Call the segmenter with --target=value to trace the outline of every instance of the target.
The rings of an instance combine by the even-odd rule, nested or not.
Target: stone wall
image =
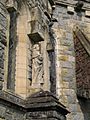
[[[49,59],[48,53],[46,49],[48,40],[49,32],[48,34],[49,30],[48,23],[45,21],[49,22],[48,18],[48,14],[47,16],[45,15],[43,10],[42,11],[38,11],[38,7],[42,7],[39,9],[43,9],[43,8],[44,3],[40,3],[43,1],[36,1],[35,4],[32,3],[36,9],[32,12],[28,10],[31,9],[24,0],[23,0],[20,4],[18,0],[18,9],[15,3],[15,1],[11,0],[12,1],[8,1],[5,5],[4,1],[0,2],[0,54],[0,79],[1,83],[0,90],[0,119],[3,120],[33,120],[39,119],[48,120],[58,120],[58,119],[62,120],[66,120],[66,116],[69,112],[64,105],[61,104],[56,97],[51,94],[53,93],[47,92],[50,91],[50,90],[49,69],[48,65]],[[37,78],[37,84],[32,85],[29,83],[34,81],[31,77],[30,80],[27,74],[30,70],[28,66],[32,65],[31,61],[29,60],[33,59],[31,55],[32,49],[30,48],[39,42],[42,51],[44,62],[44,84],[43,88],[40,87],[40,82]],[[44,26],[43,41],[41,44],[40,38],[43,36],[39,34],[43,33],[42,32],[42,22]],[[52,53],[53,56],[50,58],[53,58],[51,61],[53,63],[54,69],[55,67],[54,60],[54,54]],[[43,91],[43,90],[36,93],[36,88],[37,89],[39,90],[40,88],[48,91]],[[30,26],[29,22],[34,22],[36,23]],[[54,90],[54,94],[56,86],[54,85],[53,85]],[[37,21],[31,21],[31,19],[35,19]],[[33,1],[27,1],[30,3]],[[32,95],[30,95],[34,93],[33,92],[36,94]],[[43,19],[39,18],[43,17]],[[34,25],[36,25],[35,27],[34,29]],[[38,22],[39,20],[40,24]],[[28,81],[31,80],[32,79],[32,81]],[[36,57],[38,56],[33,56]],[[38,73],[39,74],[40,70]],[[55,80],[54,83],[55,85]]]
[[[8,92],[3,95],[2,91],[0,91],[0,114],[1,120],[17,119],[18,120],[22,119],[23,120],[35,119],[39,119],[43,118],[43,120],[52,119],[56,120],[59,119],[64,120],[66,119],[65,114],[66,116],[67,111],[63,105],[60,105],[59,102],[60,101],[62,103],[69,109],[71,113],[67,115],[67,120],[89,120],[90,118],[90,100],[78,98],[76,93],[77,89],[76,84],[75,61],[75,53],[74,44],[73,31],[75,27],[75,26],[79,26],[88,36],[90,33],[90,16],[86,17],[86,9],[90,10],[90,7],[88,2],[84,3],[83,9],[78,12],[74,9],[75,5],[77,1],[72,0],[72,2],[68,0],[64,1],[60,0],[55,0],[57,6],[53,6],[53,15],[47,14],[49,13],[42,8],[45,8],[44,3],[41,3],[41,1],[34,3],[34,1],[29,1],[29,9],[27,8],[27,4],[21,4],[18,2],[20,8],[18,9],[17,14],[18,18],[17,23],[17,27],[18,43],[16,51],[16,64],[15,88],[15,92],[24,97],[26,99],[27,95],[31,94],[36,91],[35,90],[35,86],[30,86],[32,81],[29,80],[31,80],[31,76],[26,75],[30,72],[31,74],[31,66],[28,68],[29,63],[31,65],[31,61],[29,61],[31,58],[31,44],[36,41],[31,42],[32,35],[31,35],[30,31],[32,31],[29,23],[31,20],[31,15],[29,12],[31,12],[31,8],[38,3],[40,7],[43,12],[42,14],[43,22],[41,19],[39,20],[45,24],[44,38],[44,42],[42,44],[43,53],[44,57],[44,67],[45,73],[44,71],[45,76],[44,77],[45,83],[43,89],[48,91],[51,89],[51,92],[53,92],[57,97],[60,100],[58,101],[55,97],[50,94],[48,98],[48,93],[46,92],[43,97],[41,96],[36,95],[29,101],[21,99],[22,98],[18,99],[18,95],[10,95],[10,97]],[[6,6],[3,5],[5,4],[0,3],[0,58],[1,56],[0,63],[0,89],[2,89],[3,81],[5,86],[7,86],[7,82],[6,80],[7,74],[4,75],[4,62],[5,56],[7,53],[5,55],[6,43],[7,26],[6,20],[7,22],[6,13]],[[54,47],[53,52],[50,52],[48,57],[48,54],[46,50],[46,49],[49,37],[49,32],[51,32],[51,41],[55,40],[54,41],[55,49]],[[49,69],[49,61],[50,59],[51,66],[51,70],[50,74],[48,73]],[[43,113],[42,104],[42,99],[45,110],[44,108],[44,112]],[[43,32],[41,31],[35,31],[39,34]],[[49,109],[50,114],[46,113]],[[30,107],[26,112],[26,110],[28,106]],[[39,106],[40,110],[40,111],[37,112]],[[36,15],[32,17],[33,19],[33,17],[37,18]],[[32,109],[33,107],[34,112],[32,113]],[[64,115],[64,113],[63,108],[66,112]],[[49,26],[51,29],[51,31],[49,31]],[[51,88],[50,87],[50,80],[51,82]],[[73,8],[71,9],[67,8],[69,7]],[[50,0],[52,4],[54,3]],[[30,59],[29,57],[30,54]],[[5,80],[4,78],[5,75]],[[26,102],[26,107],[25,105]]]
[[[17,93],[25,98],[26,97],[30,94],[36,90],[36,91],[42,89],[46,90],[50,90],[49,71],[49,58],[48,53],[46,48],[48,39],[49,39],[49,28],[48,26],[49,22],[49,18],[44,13],[45,10],[48,15],[47,1],[29,1],[31,0],[23,1],[25,0],[19,1],[16,0],[16,1],[10,0],[12,1],[6,1],[6,3],[5,4],[3,0],[0,7],[0,16],[1,14],[0,21],[1,26],[0,33],[2,38],[0,40],[3,48],[0,47],[0,51],[2,49],[1,57],[3,58],[2,60],[0,59],[1,64],[0,64],[2,68],[0,70],[2,70],[1,75],[0,74],[1,79],[0,80],[4,81],[4,90],[8,90],[7,89],[16,93]],[[37,53],[35,53],[36,57],[35,58],[35,55],[33,59],[34,48],[33,50],[35,44],[39,44],[40,48],[39,51],[41,55],[42,53],[43,64],[42,68],[40,68],[38,69],[43,69],[43,72],[38,75],[37,75],[37,71],[36,73],[32,72],[34,71],[34,67],[33,60],[36,58],[38,59],[35,60],[39,60],[39,61],[37,64],[38,65],[40,61],[41,59],[40,60],[37,57],[38,57]],[[36,75],[36,79],[39,79],[43,75],[42,80],[34,80],[33,76],[34,76]],[[4,54],[2,53],[5,53],[5,56],[3,57]],[[2,30],[2,26],[3,28],[5,30]],[[37,66],[34,66],[38,68],[35,69],[39,68]],[[38,76],[40,77],[37,78],[37,76]],[[5,63],[4,61],[5,58]],[[22,85],[21,83],[22,80]]]
[[[82,37],[81,38],[80,33],[84,36],[86,34],[83,34],[81,30],[81,33],[79,29],[79,31],[77,30],[76,29],[77,33],[79,33],[78,35],[74,33],[74,37],[75,49],[76,63],[76,84],[77,90],[76,88],[77,92],[78,97],[79,96],[87,99],[90,98],[90,72],[89,74],[90,68],[90,55],[88,51],[85,46],[85,42],[83,45],[82,41],[83,41],[84,43],[84,38],[87,42],[89,46],[89,42],[87,41],[89,41],[87,37],[85,38],[86,37]],[[83,40],[81,41],[79,40]]]
[[[53,96],[50,92],[46,91],[40,91],[36,93],[31,96],[30,96],[25,100],[21,98],[20,97],[20,96],[13,94],[9,92],[0,91],[0,120],[48,120],[46,119],[51,120],[66,120],[66,114],[69,113],[66,109],[65,106],[58,102],[58,99]]]
[[[1,90],[0,92],[0,120],[15,120],[15,119],[19,120],[23,119],[21,120],[25,120],[26,116],[25,115],[25,110],[20,106],[19,106],[21,102],[22,102],[24,101],[20,99],[22,98],[18,98],[20,97],[14,95],[14,94],[9,93],[5,92],[7,93],[4,92],[4,94]]]
[[[79,28],[83,30],[85,29],[85,34],[87,34],[87,30],[89,34],[90,33],[90,29],[87,27],[90,26],[90,18],[85,17],[85,11],[82,10],[78,12],[75,11],[73,4],[75,5],[76,2],[74,1],[68,1],[64,2],[59,0],[56,0],[56,7],[53,14],[53,18],[57,18],[58,23],[54,23],[53,27],[52,28],[54,32],[53,33],[54,38],[55,37],[56,43],[55,47],[56,59],[56,87],[57,95],[60,101],[67,106],[71,113],[71,114],[67,116],[67,119],[70,120],[78,120],[76,119],[85,120],[89,120],[90,118],[90,109],[89,100],[82,101],[84,100],[82,99],[78,99],[77,96],[76,89],[77,91],[76,82],[75,64],[75,53],[74,44],[73,31],[76,25],[77,26],[81,27]],[[73,7],[73,12],[68,13],[68,6]],[[87,105],[89,109],[86,108],[83,103],[85,102],[85,106],[87,103]],[[86,6],[87,4],[88,3],[84,3],[84,6]],[[89,3],[88,5],[89,6]]]
[[[6,11],[4,5],[4,3],[3,5],[1,1],[0,3],[0,89],[2,89],[2,85],[4,81],[4,69],[5,65],[4,67],[5,55],[5,51],[7,42],[6,39],[6,33],[7,27],[6,18],[7,20],[6,15]]]
[[[25,115],[23,111],[22,110],[18,110],[17,108],[10,107],[13,105],[11,103],[10,106],[4,105],[3,106],[3,101],[2,103],[0,99],[0,120],[15,120],[15,119],[19,120],[23,119],[21,120],[26,120],[25,117]]]

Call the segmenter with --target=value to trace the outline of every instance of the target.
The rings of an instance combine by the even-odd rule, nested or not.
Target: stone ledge
[[[26,107],[29,108],[33,109],[37,108],[38,109],[39,108],[43,110],[43,108],[46,109],[51,110],[51,109],[55,110],[59,112],[61,112],[61,114],[65,115],[69,113],[69,112],[64,105],[61,104],[56,97],[52,95],[53,94],[47,91],[40,91],[27,98],[26,103]]]
[[[11,104],[19,106],[25,107],[25,100],[21,98],[19,98],[21,97],[11,92],[6,91],[2,91],[1,89],[0,94],[0,100],[2,100],[6,101]]]
[[[70,113],[66,108],[65,106],[60,103],[56,97],[52,95],[53,94],[47,91],[40,91],[32,95],[25,100],[15,94],[8,92],[4,91],[0,91],[0,101],[4,101],[6,105],[7,105],[11,106],[12,103],[12,106],[12,107],[16,107],[23,108],[23,110],[36,111],[50,110],[54,110],[65,116],[66,115],[69,113]]]

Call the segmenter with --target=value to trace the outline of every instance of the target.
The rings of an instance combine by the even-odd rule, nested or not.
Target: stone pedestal
[[[66,114],[70,113],[66,110],[65,106],[64,106],[60,103],[59,102],[57,98],[53,96],[50,92],[46,91],[40,91],[33,95],[29,98],[27,100],[28,103],[27,104],[28,109],[29,109],[27,113],[27,118],[31,120],[37,120],[35,119],[42,120],[60,120],[58,119],[62,120],[66,120],[66,116],[64,115],[68,115]]]
[[[66,115],[69,113],[67,109],[66,111],[65,105],[64,107],[61,103],[60,104],[57,98],[53,96],[50,92],[46,91],[40,91],[27,98],[28,99],[24,100],[18,96],[10,93],[1,91],[0,94],[0,118],[6,120],[6,119],[9,120],[9,119],[11,120],[15,120],[15,119],[19,120],[23,119],[21,120],[66,120]]]

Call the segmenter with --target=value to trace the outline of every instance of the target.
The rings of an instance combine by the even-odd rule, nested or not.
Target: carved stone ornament
[[[39,84],[39,85],[43,83],[44,82],[43,77],[44,73],[43,66],[43,59],[42,54],[40,48],[41,47],[39,43],[37,45],[36,43],[33,47],[33,51],[32,60],[32,83]]]

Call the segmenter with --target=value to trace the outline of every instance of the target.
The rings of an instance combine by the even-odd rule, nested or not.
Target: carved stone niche
[[[6,5],[8,11],[10,12],[17,11],[17,2],[14,0],[7,0]]]
[[[44,26],[45,28],[45,23],[43,21],[43,13],[40,7],[38,6],[31,9],[31,21],[28,22],[28,26],[30,26],[29,30],[30,28],[30,33],[29,31],[28,35],[31,39],[32,40],[35,42],[45,41],[44,40],[44,33],[45,29]]]
[[[45,32],[44,28],[45,29],[43,25],[37,20],[34,20],[29,22],[30,25],[28,26],[31,26],[31,30],[29,34],[28,35],[32,41],[33,40],[35,42],[45,41],[44,40],[44,30]]]

